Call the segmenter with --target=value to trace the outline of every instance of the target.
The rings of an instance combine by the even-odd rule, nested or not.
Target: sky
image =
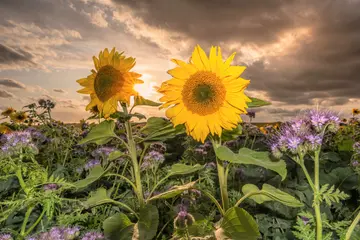
[[[200,45],[207,53],[212,45],[221,46],[224,58],[233,52],[237,53],[233,64],[248,66],[242,77],[252,80],[246,92],[250,96],[270,101],[272,105],[256,109],[256,121],[284,121],[305,109],[319,107],[326,107],[338,112],[345,117],[350,116],[351,109],[360,107],[360,10],[360,0],[251,0],[57,0],[0,0],[0,110],[10,106],[19,109],[42,98],[52,98],[57,104],[53,112],[53,118],[67,122],[76,122],[91,115],[85,109],[90,97],[75,92],[81,88],[75,80],[88,76],[93,68],[92,57],[105,48],[115,47],[119,51],[136,58],[136,65],[133,70],[143,75],[144,85],[135,87],[144,97],[157,101],[161,96],[152,88],[171,78],[166,72],[176,66],[169,60],[173,58],[187,61],[196,44]],[[136,110],[150,116],[164,116],[164,112],[152,107],[146,107]]]

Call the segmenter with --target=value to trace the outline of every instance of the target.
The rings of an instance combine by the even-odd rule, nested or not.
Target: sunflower
[[[106,117],[117,111],[118,101],[124,102],[129,104],[130,97],[138,93],[133,89],[134,84],[143,83],[143,81],[138,79],[142,75],[134,72],[128,72],[135,66],[135,59],[131,57],[127,58],[113,48],[110,53],[106,47],[105,50],[100,52],[97,59],[94,55],[93,59],[95,67],[95,70],[91,70],[92,74],[84,78],[77,80],[78,83],[85,88],[78,91],[79,93],[86,94],[90,94],[91,102],[87,105],[86,110],[90,110],[96,108]]]
[[[28,119],[28,117],[27,113],[20,111],[15,113],[14,113],[10,115],[11,120],[15,121],[13,122],[19,122],[17,123],[23,122]]]
[[[240,114],[246,114],[247,102],[251,101],[244,93],[245,89],[251,81],[240,78],[241,73],[247,68],[243,66],[230,66],[235,54],[234,52],[226,61],[223,61],[220,47],[211,47],[209,58],[199,45],[197,45],[191,56],[189,63],[174,59],[172,61],[178,66],[168,72],[173,78],[167,81],[163,82],[158,91],[164,95],[160,100],[164,104],[159,108],[165,108],[170,107],[166,111],[166,116],[173,122],[174,126],[181,124],[185,124],[187,134],[192,136],[195,139],[204,142],[209,133],[216,135],[221,136],[222,129],[230,130],[236,127],[241,120]]]
[[[355,108],[351,110],[353,111],[352,112],[353,116],[360,114],[360,110]]]
[[[17,111],[13,108],[11,107],[9,107],[7,108],[0,114],[6,117],[8,117]]]
[[[265,127],[263,127],[263,126],[259,128],[259,129],[265,136],[268,132]]]
[[[0,135],[3,134],[7,134],[12,132],[12,130],[8,127],[6,125],[0,124]]]

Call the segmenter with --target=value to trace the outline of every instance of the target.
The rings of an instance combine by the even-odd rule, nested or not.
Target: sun
[[[145,74],[147,73],[143,74],[142,75],[142,80],[145,82],[142,84],[135,84],[134,86],[134,90],[139,93],[139,95],[143,97],[148,98],[154,95],[155,94],[157,94],[156,90],[154,88],[156,85],[156,83],[152,81],[152,76],[149,74]]]

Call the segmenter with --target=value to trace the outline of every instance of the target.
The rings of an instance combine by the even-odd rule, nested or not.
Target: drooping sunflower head
[[[13,108],[11,107],[9,107],[7,108],[0,114],[6,117],[8,117],[17,111]]]
[[[10,115],[11,120],[15,121],[13,122],[17,122],[19,123],[23,122],[28,119],[28,116],[26,112],[19,111],[19,112],[14,113]]]
[[[95,108],[106,117],[117,111],[118,101],[122,102],[129,103],[131,96],[137,95],[137,93],[133,88],[135,84],[143,83],[143,81],[139,79],[141,75],[134,72],[129,72],[135,65],[135,59],[131,57],[126,57],[121,53],[117,52],[114,47],[110,53],[106,47],[105,50],[100,52],[97,59],[94,55],[93,59],[95,67],[95,70],[91,70],[92,74],[76,81],[85,88],[78,91],[79,93],[86,94],[90,94],[91,102],[87,105],[86,110],[90,110]]]
[[[352,113],[353,115],[357,115],[360,114],[360,110],[355,108],[353,110],[352,108]]]
[[[236,53],[232,54],[226,61],[223,61],[220,47],[211,47],[209,58],[202,48],[198,44],[193,52],[189,64],[180,60],[172,60],[178,67],[167,71],[173,78],[167,81],[163,82],[158,91],[164,95],[160,100],[163,104],[160,108],[168,108],[165,115],[172,121],[174,125],[185,124],[188,135],[191,135],[195,139],[204,142],[209,133],[220,136],[223,129],[232,130],[241,120],[240,114],[246,114],[247,102],[251,101],[243,92],[250,82],[240,77],[241,73],[245,70],[245,66],[230,66],[230,65]]]

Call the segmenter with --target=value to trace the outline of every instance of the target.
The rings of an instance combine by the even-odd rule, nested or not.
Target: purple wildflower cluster
[[[208,153],[212,148],[212,143],[210,141],[206,141],[205,143],[200,145],[194,149],[194,152],[199,155],[204,156],[206,156]]]
[[[289,152],[293,154],[297,154],[299,153],[304,154],[309,151],[314,151],[318,150],[321,146],[323,139],[323,135],[325,130],[332,132],[336,131],[340,122],[340,118],[333,112],[326,110],[311,110],[306,112],[303,116],[298,117],[293,120],[283,124],[279,132],[274,135],[270,141],[270,145],[271,151],[275,157],[281,158],[283,152]]]
[[[250,119],[250,123],[254,117],[255,119],[256,114],[255,111],[251,110],[248,110],[247,114],[246,114]]]
[[[35,128],[34,127],[30,127],[25,130],[25,131],[30,133],[31,136],[33,141],[39,145],[40,144],[44,144],[48,142],[50,142],[51,139],[47,138],[45,135]]]
[[[116,150],[115,148],[111,147],[101,147],[99,148],[98,148],[91,153],[91,154],[95,159],[106,158],[108,157],[110,153]]]
[[[78,227],[53,227],[47,232],[40,233],[39,235],[27,238],[27,240],[73,240],[77,238],[80,234],[80,228]]]
[[[3,134],[0,141],[4,144],[1,146],[2,153],[7,156],[15,155],[20,153],[22,150],[25,151],[30,152],[35,154],[38,153],[38,150],[34,143],[33,144],[32,138],[30,133],[26,131],[16,131],[18,132],[14,132],[4,135]]]
[[[164,162],[165,158],[163,154],[157,151],[151,151],[145,155],[143,159],[143,163],[141,165],[141,170],[147,170],[152,168],[156,168],[157,167]]]
[[[0,234],[0,240],[13,240],[12,236],[9,234]]]
[[[360,154],[360,142],[357,142],[353,144],[353,149],[356,154]]]
[[[100,165],[101,164],[100,160],[94,159],[89,160],[85,165],[84,168],[85,170],[89,170],[96,166]]]
[[[166,152],[166,145],[164,143],[160,142],[154,142],[156,143],[152,143],[149,147],[150,152],[151,151],[155,151],[159,152],[163,154]]]
[[[174,224],[176,228],[184,228],[192,224],[195,220],[193,216],[188,212],[188,206],[182,203],[182,204],[179,205],[179,208],[178,213],[174,221]]]
[[[87,233],[80,239],[83,240],[98,240],[105,239],[104,235],[101,233],[93,231]]]
[[[59,186],[57,184],[51,183],[49,184],[47,184],[43,186],[43,189],[46,191],[52,191],[57,190]]]

